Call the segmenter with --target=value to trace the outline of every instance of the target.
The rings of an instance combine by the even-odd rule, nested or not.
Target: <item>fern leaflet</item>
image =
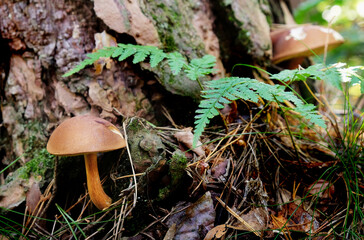
[[[216,58],[214,56],[210,55],[205,55],[204,57],[196,59],[192,59],[189,65],[186,66],[186,68],[185,72],[186,72],[188,77],[192,80],[197,80],[198,78],[214,72],[216,70],[212,68],[214,67],[216,62]]]
[[[150,50],[150,63],[152,68],[156,67],[157,65],[167,57],[167,54],[166,54],[161,50],[156,47],[151,47]]]
[[[115,49],[115,47],[107,47],[109,48],[104,48],[97,51],[97,52],[86,54],[87,58],[72,69],[63,75],[63,77],[67,77],[72,75],[78,72],[83,69],[88,65],[91,65],[100,58],[103,57],[111,57]]]
[[[166,53],[154,46],[144,46],[129,44],[119,44],[115,47],[108,47],[100,49],[95,52],[87,54],[87,58],[81,62],[75,67],[63,75],[63,77],[68,77],[78,72],[86,67],[86,66],[91,65],[100,58],[118,58],[118,61],[123,61],[130,57],[134,56],[132,61],[134,65],[145,60],[149,57],[151,67],[154,68],[165,59],[166,59],[174,75],[179,74],[183,69],[191,80],[197,80],[197,78],[214,72],[213,68],[216,60],[214,56],[208,55],[198,59],[193,59],[189,65],[183,55],[177,52]]]
[[[169,54],[168,55],[168,62],[171,68],[174,75],[180,74],[179,73],[184,66],[186,66],[186,62],[184,57],[178,52],[173,52]]]
[[[296,106],[295,111],[299,113],[312,123],[325,128],[326,126],[324,120],[320,117],[315,109],[315,106],[311,104],[306,104],[291,92],[286,92],[284,86],[266,84],[255,79],[234,77],[230,77],[211,81],[206,83],[207,90],[202,91],[202,96],[204,99],[199,103],[199,108],[196,112],[194,138],[193,145],[195,146],[204,129],[211,119],[219,114],[218,109],[222,109],[224,105],[238,99],[247,100],[258,102],[259,98],[260,97],[268,101],[275,101],[282,102],[286,100],[293,102]]]
[[[137,50],[136,49],[134,46],[126,45],[119,45],[123,50],[120,56],[119,55],[118,61],[123,61],[129,57],[136,53]]]

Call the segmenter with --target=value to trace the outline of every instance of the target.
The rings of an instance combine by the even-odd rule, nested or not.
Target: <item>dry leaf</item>
[[[335,189],[334,185],[331,185],[331,183],[323,179],[321,179],[316,182],[316,183],[311,184],[308,188],[308,193],[312,195],[316,195],[321,198],[331,198],[335,191]]]
[[[282,229],[286,226],[287,228],[288,224],[286,224],[287,220],[283,215],[278,215],[277,217],[273,215],[271,215],[272,221],[273,229]]]
[[[30,213],[33,213],[37,206],[39,201],[40,201],[42,195],[40,190],[39,185],[37,182],[34,182],[26,194],[26,206],[27,206]]]
[[[89,97],[90,97],[92,101],[92,105],[100,107],[107,112],[112,112],[112,106],[109,100],[108,101],[107,93],[104,89],[100,87],[99,83],[95,81],[92,81],[89,85]]]
[[[172,224],[172,225],[168,230],[166,234],[163,239],[164,240],[173,240],[176,233],[176,224]]]
[[[298,205],[292,202],[284,206],[283,210],[279,212],[277,217],[272,215],[272,220],[273,228],[277,229],[281,229],[284,227],[289,230],[306,232],[311,231],[315,231],[319,228],[319,224],[315,218],[311,216],[308,212],[303,209],[302,205]]]
[[[174,239],[177,240],[182,240],[186,239],[193,240],[197,240],[201,239],[200,234],[205,232],[205,235],[213,227],[215,219],[215,212],[210,192],[206,192],[202,197],[183,211],[176,210],[177,213],[173,215],[168,219],[167,224],[168,226],[172,226],[173,224],[177,224],[177,230]],[[180,206],[182,210],[185,206]]]
[[[268,216],[269,216],[265,208],[254,208],[247,213],[245,214],[240,214],[240,217],[246,221],[252,229],[259,233],[260,231],[268,228]],[[240,222],[235,226],[245,230],[250,231],[245,225]]]
[[[207,240],[218,239],[225,235],[228,229],[227,228],[225,224],[221,224],[223,225],[219,225],[210,230],[205,237],[204,240]]]
[[[205,155],[205,153],[201,146],[202,144],[199,140],[196,145],[199,147],[193,148],[193,138],[192,129],[190,128],[186,128],[174,134],[174,136],[179,142],[183,143],[186,147],[190,149],[194,152],[200,157],[206,156]]]
[[[86,110],[87,112],[87,104],[83,98],[79,96],[74,93],[72,93],[64,83],[58,80],[55,86],[55,97],[58,103],[63,107],[67,114],[68,113],[72,113],[76,115],[80,115],[85,113]]]
[[[277,205],[278,203],[280,207],[281,206],[285,203],[289,202],[292,198],[292,193],[289,191],[283,188],[279,188],[277,191]]]
[[[101,33],[97,33],[94,35],[95,43],[95,49],[101,49],[105,47],[115,47],[117,46],[117,42],[115,37],[112,36],[104,31]]]
[[[8,183],[0,186],[0,207],[11,209],[12,209],[18,206],[25,201],[26,197],[26,193],[28,189],[32,186],[35,181],[35,179],[32,175],[28,180],[25,180],[18,177],[15,177],[13,181],[11,181]]]
[[[228,167],[229,160],[224,158],[219,158],[218,160],[214,159],[215,163],[217,162],[219,162],[212,167],[211,172],[212,177],[215,178],[219,179],[224,180],[224,177],[227,171],[227,167]]]
[[[30,60],[26,61],[20,56],[16,55],[12,55],[10,62],[10,70],[7,82],[10,93],[14,95],[25,95],[34,102],[36,102],[43,99],[45,93],[41,78],[36,72],[41,71],[39,64],[39,62],[32,61]]]
[[[116,39],[112,36],[103,31],[102,33],[97,33],[94,35],[95,41],[95,47],[92,52],[94,52],[105,47],[113,47],[117,46],[117,44]],[[107,69],[110,69],[112,65],[112,59],[110,58],[103,57],[99,58],[95,63],[94,61],[95,75],[100,75],[102,72],[105,65]]]

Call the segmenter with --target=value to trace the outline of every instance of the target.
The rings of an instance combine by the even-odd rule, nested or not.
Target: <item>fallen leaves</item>
[[[206,192],[203,196],[194,203],[185,209],[173,215],[168,219],[167,224],[170,228],[176,228],[174,236],[169,235],[169,239],[173,239],[177,240],[182,239],[197,240],[201,239],[200,233],[206,232],[203,236],[212,229],[215,219],[215,212],[210,192]]]
[[[272,229],[278,229],[285,232],[291,231],[310,232],[308,231],[315,232],[319,228],[319,224],[317,220],[307,211],[300,205],[295,204],[297,203],[292,202],[284,205],[283,210],[279,212],[277,216],[271,215],[272,221]]]
[[[87,109],[87,104],[83,98],[72,92],[70,90],[63,82],[59,81],[55,84],[55,97],[59,105],[61,105],[66,112],[67,113],[71,113],[76,115],[80,115],[86,113]]]
[[[26,180],[19,177],[15,177],[13,181],[11,181],[8,183],[0,186],[0,207],[6,208],[8,209],[12,209],[18,206],[26,200],[26,194],[27,192],[36,181],[36,180],[32,175],[30,178]]]
[[[239,221],[240,225],[238,225],[242,227],[242,230],[246,230],[252,232],[257,236],[260,237],[261,235],[254,227],[237,213],[223,202],[220,198],[217,198],[217,199],[227,211]]]
[[[220,224],[222,225],[219,225],[210,230],[206,235],[204,239],[205,240],[219,239],[219,238],[223,237],[226,233],[228,229],[226,225],[224,224]]]
[[[108,100],[107,96],[107,92],[102,88],[101,87],[99,83],[95,81],[92,81],[89,85],[89,89],[88,93],[91,100],[90,102],[91,102],[93,106],[97,106],[101,108],[104,111],[108,112],[112,112],[113,109],[112,108],[111,102]]]
[[[325,180],[321,179],[316,182],[312,184],[308,187],[308,194],[312,195],[316,195],[321,198],[328,199],[326,198],[331,198],[335,191],[335,188],[333,184]]]
[[[181,131],[176,132],[174,135],[174,136],[178,141],[179,142],[183,144],[189,149],[190,149],[197,154],[198,157],[202,157],[205,156],[205,153],[202,147],[202,143],[199,141],[196,143],[197,147],[195,148],[193,148],[193,136],[192,129],[190,128],[186,128]]]
[[[34,182],[31,186],[26,194],[26,205],[30,213],[33,213],[37,206],[41,198],[42,194],[40,190],[39,185],[37,182]]]
[[[103,31],[102,33],[97,33],[94,35],[95,41],[95,47],[92,52],[95,52],[106,47],[113,47],[117,46],[117,44],[116,39],[112,36]],[[96,61],[94,63],[95,71],[95,75],[100,75],[102,72],[105,65],[107,69],[110,69],[112,65],[113,61],[111,58],[107,57],[101,57]]]

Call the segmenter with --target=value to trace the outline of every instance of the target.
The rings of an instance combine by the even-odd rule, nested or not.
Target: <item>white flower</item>
[[[356,74],[357,70],[359,69],[363,69],[363,66],[353,66],[355,67],[342,68],[338,68],[339,73],[340,71],[341,77],[342,82],[349,82],[351,81],[351,77]]]

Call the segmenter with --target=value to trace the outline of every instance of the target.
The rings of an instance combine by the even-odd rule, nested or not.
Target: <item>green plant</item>
[[[46,175],[53,174],[54,160],[54,156],[48,153],[48,151],[44,148],[40,149],[34,149],[31,154],[32,154],[32,158],[23,166],[19,168],[18,169],[20,178],[27,179],[30,175],[31,174],[35,176],[42,176],[42,178],[46,177]]]
[[[68,227],[72,233],[73,237],[76,239],[78,239],[75,231],[73,228],[74,225],[80,232],[84,238],[88,238],[87,237],[80,226],[79,227],[79,223],[73,219],[70,215],[57,204],[56,205],[56,206],[60,213],[63,217]]]
[[[336,164],[328,168],[319,178],[330,182],[330,185],[341,179],[346,191],[345,208],[333,216],[327,215],[327,222],[339,222],[330,226],[334,237],[349,239],[363,239],[363,232],[361,225],[364,219],[363,198],[364,192],[361,187],[364,174],[361,168],[364,162],[362,138],[363,138],[364,123],[362,118],[363,114],[359,116],[354,116],[355,108],[350,104],[349,88],[356,84],[360,84],[362,95],[364,92],[364,80],[357,71],[364,69],[363,66],[345,67],[345,64],[338,63],[326,67],[321,64],[314,65],[306,69],[298,70],[286,70],[270,77],[284,81],[291,80],[295,81],[300,80],[305,80],[310,77],[316,80],[324,80],[340,90],[339,94],[343,94],[344,100],[343,106],[345,111],[341,118],[336,119],[330,123],[337,129],[341,129],[340,134],[327,135],[331,139],[327,140],[329,150],[333,151],[337,160]],[[310,232],[310,237],[316,237],[318,233]],[[314,205],[318,204],[318,198],[316,198]],[[325,213],[320,214],[325,215]]]
[[[224,105],[238,99],[247,100],[258,102],[260,97],[265,100],[270,101],[276,101],[281,103],[287,100],[293,102],[296,106],[295,110],[313,123],[325,128],[325,123],[318,114],[314,105],[308,104],[303,101],[292,92],[286,91],[284,86],[266,84],[250,78],[243,78],[231,77],[210,81],[204,86],[199,82],[202,92],[201,94],[203,99],[200,103],[195,119],[194,144],[196,144],[204,129],[211,119],[218,115],[218,109],[222,109]],[[144,61],[149,57],[149,61],[152,68],[158,66],[165,58],[175,76],[183,70],[191,80],[195,80],[199,81],[198,78],[214,72],[215,59],[212,55],[207,55],[201,58],[193,59],[188,63],[184,57],[178,52],[166,53],[156,47],[150,46],[141,46],[129,44],[118,44],[118,47],[108,47],[93,53],[87,54],[87,58],[63,76],[66,77],[75,73],[92,64],[101,57],[114,57],[121,61],[133,56],[133,63],[135,64]],[[323,73],[315,69],[311,69],[304,72],[284,72],[280,74],[271,75],[274,78],[282,81],[294,74],[297,80],[302,80],[299,76],[306,74],[306,78],[311,75],[320,77]]]
[[[363,80],[351,67],[348,71],[352,73],[353,78],[349,78],[350,81],[345,85],[343,90],[345,102],[344,103],[344,110],[345,112],[342,127],[342,135],[338,140],[340,144],[336,144],[333,140],[330,145],[332,150],[336,155],[339,160],[337,165],[330,168],[331,172],[341,178],[344,184],[346,192],[346,207],[344,216],[342,223],[338,227],[334,228],[334,233],[339,237],[343,236],[346,239],[363,239],[364,233],[361,224],[363,223],[364,219],[363,197],[364,193],[362,186],[362,181],[364,178],[364,173],[362,169],[364,163],[363,146],[363,137],[364,123],[362,119],[363,113],[358,117],[354,115],[354,110],[349,97],[348,89],[353,82],[357,81],[358,77],[363,83]],[[363,95],[363,86],[361,86],[361,91]],[[360,69],[357,66],[355,70]]]
[[[109,57],[118,58],[118,61],[122,61],[134,55],[132,63],[135,64],[145,61],[147,57],[149,57],[149,61],[152,68],[156,67],[160,63],[165,59],[166,59],[174,75],[180,74],[181,69],[185,71],[188,77],[192,80],[196,80],[200,77],[214,72],[215,59],[216,58],[210,55],[206,55],[202,58],[198,59],[194,59],[188,64],[183,56],[179,52],[166,53],[154,46],[143,46],[128,44],[118,44],[118,47],[107,47],[99,50],[93,53],[87,54],[87,58],[65,74],[62,77],[67,77],[83,69],[88,65],[91,65],[101,57]]]

